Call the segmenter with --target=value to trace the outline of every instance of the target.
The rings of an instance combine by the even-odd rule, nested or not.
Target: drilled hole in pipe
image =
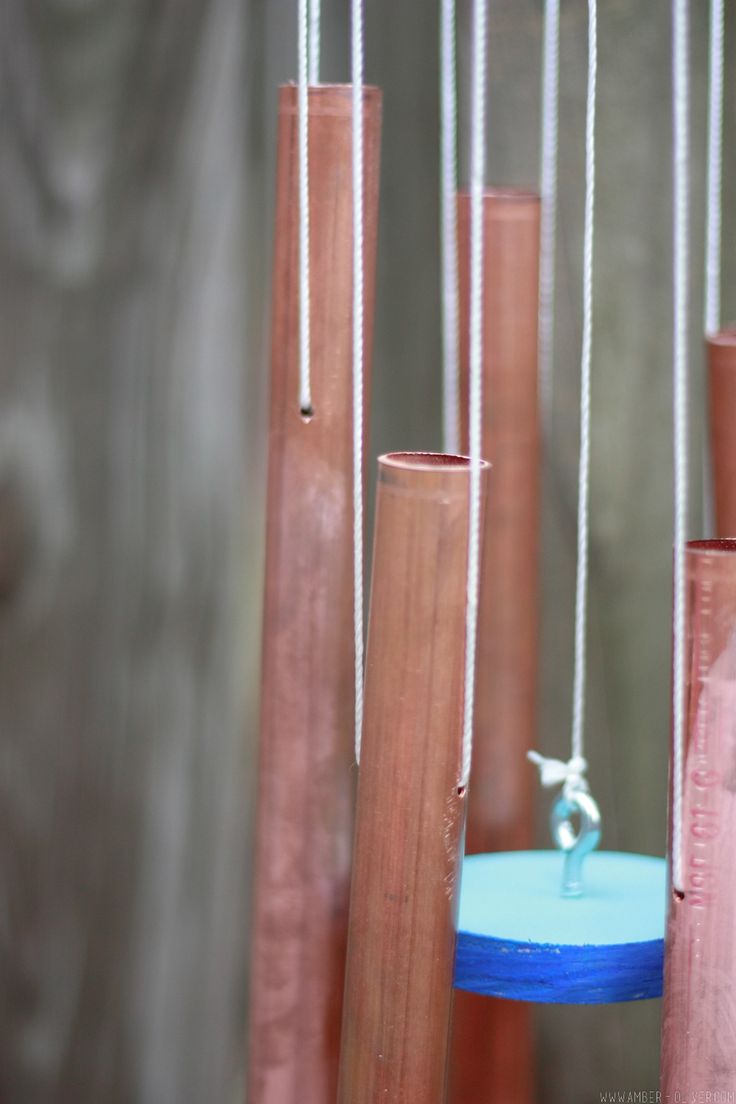
[[[457,796],[461,798],[465,796],[466,790],[466,786],[462,785],[457,787]]]
[[[300,415],[303,421],[307,423],[311,421],[314,415],[314,410],[312,405],[300,407]]]
[[[677,889],[673,889],[673,895],[676,900],[680,901],[684,901],[685,897],[685,893],[682,891]]]

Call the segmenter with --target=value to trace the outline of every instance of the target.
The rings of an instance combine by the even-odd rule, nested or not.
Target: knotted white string
[[[546,788],[551,788],[560,785],[564,785],[565,797],[578,790],[588,790],[588,786],[585,776],[587,769],[587,762],[584,757],[573,756],[566,762],[558,759],[545,757],[535,751],[529,751],[526,757],[539,768],[541,785]]]
[[[298,0],[298,114],[299,206],[299,406],[303,415],[309,417],[312,413],[310,346],[310,230],[309,207],[309,158],[308,154],[309,136],[308,103],[308,0]]]
[[[546,0],[544,30],[540,194],[541,198],[539,294],[539,373],[541,410],[547,419],[550,413],[552,398],[554,359],[554,327],[558,143],[559,93],[559,0]]]
[[[688,214],[689,198],[689,36],[687,0],[673,0],[673,179],[674,201],[673,236],[674,269],[673,276],[673,337],[674,509],[673,698],[673,756],[672,877],[674,889],[682,890],[682,781],[684,729],[686,598],[685,548],[687,536],[688,489],[687,453],[688,445],[688,274],[689,240]]]
[[[579,481],[578,488],[577,555],[572,729],[571,738],[571,762],[587,765],[583,757],[586,674],[586,640],[589,539],[589,494],[591,406],[590,389],[592,350],[594,212],[595,196],[595,118],[597,75],[597,0],[588,0],[588,71],[586,117],[585,195],[583,267],[583,315],[581,365]]]
[[[469,431],[470,483],[466,626],[465,669],[461,786],[467,785],[471,770],[472,752],[479,581],[481,552],[482,426],[482,369],[483,347],[482,337],[483,305],[483,195],[485,168],[486,71],[487,63],[487,0],[474,0],[473,22],[472,99],[471,111],[470,254]]]
[[[721,237],[722,209],[722,158],[724,59],[724,0],[711,0],[710,11],[709,55],[710,67],[708,103],[708,150],[707,173],[706,244],[705,297],[705,335],[715,333],[720,327]]]
[[[355,740],[356,760],[360,762],[363,716],[364,643],[363,634],[364,599],[363,592],[363,433],[364,411],[364,207],[363,183],[364,145],[363,90],[363,63],[364,41],[362,0],[351,0],[352,15],[351,38],[353,226],[353,502],[355,691]]]
[[[440,13],[441,149],[441,242],[442,290],[443,392],[443,448],[446,453],[458,453],[460,446],[458,246],[457,237],[457,74],[456,51],[456,0],[441,0]]]

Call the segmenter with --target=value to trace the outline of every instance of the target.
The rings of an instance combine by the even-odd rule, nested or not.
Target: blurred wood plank
[[[4,1101],[175,1102],[229,1099],[242,1062],[245,759],[244,709],[253,675],[242,676],[242,640],[259,599],[243,572],[258,547],[257,525],[245,546],[242,510],[249,498],[256,519],[259,483],[249,488],[245,471],[244,317],[245,285],[242,10],[235,0],[78,4],[9,2],[3,6],[0,63],[4,107],[0,129],[0,475],[4,520],[21,546],[0,610],[0,864],[2,868],[0,1098]]]

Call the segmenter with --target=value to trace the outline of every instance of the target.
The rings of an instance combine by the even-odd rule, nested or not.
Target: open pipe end
[[[397,468],[405,470],[432,471],[439,469],[450,472],[455,471],[466,473],[472,464],[469,457],[461,455],[427,452],[406,452],[393,452],[382,455],[379,459],[379,464],[384,467]],[[481,462],[483,468],[491,467],[485,460]]]
[[[512,203],[516,202],[520,203],[527,202],[540,203],[540,193],[531,188],[512,186],[486,186],[483,190],[483,199],[489,201],[494,200]],[[470,190],[466,188],[460,188],[457,195],[461,201],[467,203],[470,199]]]
[[[688,541],[686,545],[686,551],[690,554],[725,554],[732,555],[736,554],[736,538],[710,538],[706,539]]]
[[[736,323],[731,323],[724,327],[707,335],[707,344],[722,347],[736,347]]]

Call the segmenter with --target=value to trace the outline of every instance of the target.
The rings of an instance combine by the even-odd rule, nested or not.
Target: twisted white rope
[[[589,516],[591,381],[593,298],[593,263],[596,154],[595,149],[595,121],[597,74],[597,0],[588,0],[588,66],[586,118],[584,245],[583,252],[583,313],[581,365],[580,424],[580,448],[578,482],[577,554],[574,643],[574,660],[571,758],[565,768],[567,773],[561,779],[570,788],[569,772],[582,785],[587,763],[583,755],[586,675],[586,639],[589,542]],[[549,778],[551,769],[548,765],[562,762],[547,759],[536,752],[529,752],[528,757],[539,766],[543,784],[546,771]]]
[[[319,83],[320,54],[321,40],[321,7],[320,0],[309,0],[309,85],[315,85]]]
[[[356,760],[360,762],[363,716],[364,643],[363,634],[364,599],[363,592],[363,542],[364,536],[363,503],[364,341],[364,216],[363,171],[364,157],[363,70],[364,41],[362,0],[351,0],[352,21],[351,32],[353,222],[353,527],[354,565],[355,713],[355,740]]]
[[[591,375],[593,301],[593,265],[595,178],[595,120],[597,73],[597,0],[589,0],[588,49],[588,74],[586,120],[586,169],[583,274],[583,318],[581,368],[579,483],[578,492],[577,572],[576,589],[574,674],[573,693],[572,756],[581,758],[583,754],[584,713],[585,709],[587,592],[589,547],[589,481],[590,465]]]
[[[472,751],[479,580],[481,552],[482,422],[482,360],[483,354],[482,331],[483,281],[483,196],[485,164],[486,77],[487,59],[487,0],[474,0],[473,17],[472,95],[471,118],[470,247],[470,339],[469,372],[469,431],[470,487],[464,699],[461,786],[467,785],[471,769]]]
[[[457,215],[457,73],[456,50],[456,0],[441,0],[440,12],[441,128],[441,240],[442,298],[443,386],[443,448],[446,453],[457,453],[460,448],[459,347],[459,305]]]
[[[710,65],[708,103],[708,142],[706,232],[705,311],[705,334],[711,334],[719,329],[720,320],[722,190],[723,97],[724,77],[724,0],[711,0],[710,11],[709,55]]]
[[[298,151],[299,173],[298,191],[299,195],[299,406],[303,415],[308,416],[312,413],[310,349],[310,231],[309,208],[309,147],[308,94],[308,0],[299,0],[298,9],[298,86],[297,90],[298,106]]]
[[[559,24],[560,0],[546,0],[544,30],[540,193],[541,197],[539,299],[539,365],[540,401],[543,414],[548,418],[551,407],[553,382],[556,230],[559,102]]]
[[[682,781],[684,726],[686,600],[685,547],[687,536],[688,490],[687,467],[688,425],[687,395],[688,383],[688,268],[689,246],[688,210],[689,202],[689,37],[687,0],[673,0],[673,179],[674,201],[673,237],[674,268],[673,277],[674,318],[673,335],[674,356],[673,403],[674,438],[674,597],[673,626],[673,800],[672,827],[672,876],[674,889],[682,890]]]

